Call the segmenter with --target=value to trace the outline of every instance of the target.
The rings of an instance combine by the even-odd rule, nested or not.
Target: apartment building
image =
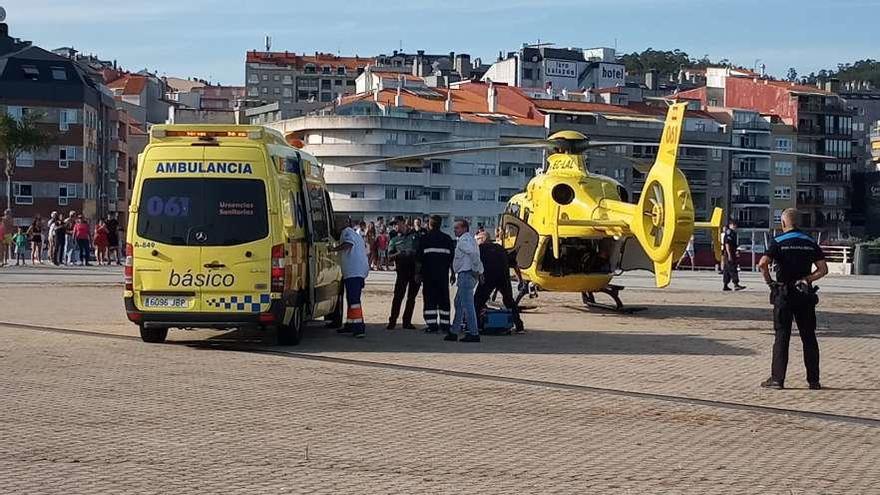
[[[763,114],[776,115],[781,122],[791,126],[795,132],[791,147],[792,151],[830,155],[830,159],[811,159],[800,157],[793,161],[796,189],[792,191],[796,207],[802,212],[801,224],[803,228],[825,239],[850,236],[851,230],[852,170],[856,162],[853,153],[853,118],[856,114],[839,95],[831,91],[830,85],[822,88],[760,78],[728,68],[708,68],[707,73],[707,86],[681,93],[681,96],[700,99],[704,105],[754,110]]]
[[[39,125],[53,137],[48,149],[19,157],[13,184],[13,204],[16,224],[26,224],[36,215],[46,216],[53,210],[78,210],[93,218],[119,209],[119,166],[127,160],[125,149],[125,135],[118,132],[120,119],[111,94],[95,82],[72,60],[9,36],[7,24],[0,23],[0,110],[16,118],[29,114],[40,114]],[[5,187],[0,189],[0,201],[5,202]]]
[[[343,98],[340,103],[317,114],[275,122],[269,126],[305,142],[305,150],[317,156],[325,165],[325,175],[335,211],[359,219],[373,220],[378,217],[440,215],[449,227],[454,218],[468,218],[473,224],[492,229],[510,197],[521,190],[543,165],[542,151],[519,149],[476,153],[402,164],[392,163],[352,166],[353,162],[447,149],[455,144],[430,145],[431,142],[482,138],[489,145],[503,138],[542,138],[546,136],[543,116],[530,105],[528,98],[517,89],[508,86],[471,82],[455,83],[449,88],[434,88],[410,84],[393,89],[389,88]]]

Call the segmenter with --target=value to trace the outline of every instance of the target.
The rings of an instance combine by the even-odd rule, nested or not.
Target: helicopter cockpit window
[[[508,213],[516,217],[519,217],[520,211],[520,205],[515,203],[511,203],[513,204],[508,204],[506,213]]]
[[[525,208],[522,219],[523,222],[528,222],[529,219],[531,215],[531,211],[529,208]]]

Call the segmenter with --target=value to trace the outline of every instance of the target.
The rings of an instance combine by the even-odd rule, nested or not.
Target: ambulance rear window
[[[170,178],[166,179],[148,179],[143,182],[138,210],[137,233],[142,238],[165,244],[179,245],[230,246],[254,241],[268,237],[268,219],[266,193],[264,181],[254,179],[225,179]]]

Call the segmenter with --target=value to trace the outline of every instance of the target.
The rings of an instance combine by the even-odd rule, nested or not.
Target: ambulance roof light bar
[[[246,138],[254,140],[262,139],[263,135],[263,130],[236,131],[232,130],[213,130],[209,131],[197,130],[172,130],[157,128],[152,128],[151,133],[153,138],[179,137],[200,138],[207,138],[230,137]]]

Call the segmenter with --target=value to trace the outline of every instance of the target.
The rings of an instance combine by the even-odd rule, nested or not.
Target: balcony
[[[820,207],[824,206],[833,207],[846,207],[850,206],[850,198],[827,198],[820,196],[798,195],[797,198],[797,206],[799,207],[803,206],[808,207]]]
[[[738,219],[737,223],[738,228],[763,229],[769,228],[769,221],[767,220],[754,219],[748,220]]]
[[[851,178],[849,174],[839,173],[826,173],[824,174],[820,174],[818,181],[822,183],[833,184],[851,184]]]
[[[765,206],[769,206],[770,200],[769,196],[765,195],[746,195],[741,194],[737,195],[731,195],[731,202],[737,204],[749,204]]]
[[[731,171],[731,177],[735,179],[745,179],[760,180],[769,181],[770,177],[769,171],[749,170],[741,170],[735,169]]]
[[[750,130],[771,131],[771,124],[768,122],[760,120],[756,120],[754,121],[742,122],[734,121],[732,124],[732,128],[736,130]]]

